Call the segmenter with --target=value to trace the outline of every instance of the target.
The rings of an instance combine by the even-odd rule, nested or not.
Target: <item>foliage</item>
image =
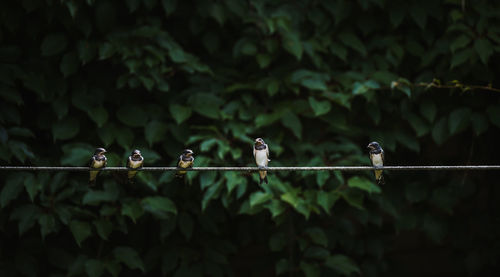
[[[108,166],[123,165],[131,149],[140,148],[148,166],[174,164],[182,148],[194,149],[197,166],[252,165],[251,144],[255,137],[263,137],[271,148],[271,166],[369,165],[365,144],[376,139],[385,149],[387,164],[494,164],[500,124],[500,103],[496,93],[479,89],[438,89],[439,82],[495,87],[494,79],[500,72],[492,62],[500,57],[500,7],[496,1],[423,0],[250,1],[102,0],[25,0],[0,2],[0,162],[4,165],[84,165],[97,145],[107,148]],[[0,276],[152,276],[295,275],[316,276],[357,275],[369,276],[441,273],[451,275],[486,273],[493,270],[499,257],[498,197],[497,174],[490,172],[386,172],[386,186],[376,187],[371,172],[279,172],[269,175],[270,184],[258,187],[256,175],[231,172],[189,172],[185,182],[169,173],[139,173],[134,184],[121,183],[119,176],[102,173],[95,188],[87,187],[87,173],[1,172],[0,203]],[[422,82],[434,85],[414,86]]]

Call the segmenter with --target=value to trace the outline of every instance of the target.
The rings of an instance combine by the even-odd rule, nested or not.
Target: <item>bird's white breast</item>
[[[181,159],[179,163],[179,166],[182,168],[186,168],[190,166],[192,162],[193,161],[184,161]]]
[[[256,164],[259,166],[267,166],[268,164],[268,159],[267,154],[265,149],[263,150],[255,150],[255,156]]]
[[[137,168],[141,166],[142,161],[134,161],[130,159],[129,166],[132,168]]]
[[[374,166],[383,166],[383,163],[382,154],[372,154],[372,162]]]
[[[105,160],[100,160],[102,161],[96,160],[95,160],[93,164],[93,167],[98,168],[103,167],[105,162]]]

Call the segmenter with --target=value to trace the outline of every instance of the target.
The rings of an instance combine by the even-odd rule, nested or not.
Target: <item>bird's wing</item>
[[[268,161],[270,161],[269,156],[269,147],[266,143],[266,154]]]
[[[126,165],[127,168],[131,168],[130,164],[131,160],[131,157],[128,157]]]
[[[253,154],[255,160],[256,157],[256,151],[255,146],[251,147],[253,148]]]
[[[182,155],[180,156],[179,157],[178,161],[177,166],[180,167],[180,164],[182,160]]]
[[[90,166],[88,167],[93,167],[94,165],[94,163],[95,161],[93,156],[89,161],[88,165]]]

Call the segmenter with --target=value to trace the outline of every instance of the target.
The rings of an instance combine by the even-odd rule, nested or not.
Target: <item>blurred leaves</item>
[[[462,7],[457,1],[273,1],[201,1],[193,8],[192,3],[172,0],[152,1],[21,1],[0,3],[0,160],[3,165],[86,166],[96,147],[106,147],[109,166],[123,166],[132,149],[140,149],[148,166],[175,166],[182,148],[194,149],[197,166],[253,166],[252,145],[254,138],[263,137],[270,147],[273,166],[369,165],[365,144],[376,139],[385,148],[387,164],[496,164],[490,145],[496,144],[500,118],[496,76],[500,73],[493,65],[499,54],[498,2],[482,2]],[[447,247],[464,256],[449,256],[438,266],[455,265],[456,272],[467,270],[476,275],[492,271],[499,254],[476,245],[495,245],[497,198],[494,172],[385,172],[386,186],[375,186],[373,172],[270,172],[268,176],[270,184],[259,185],[256,172],[188,172],[184,178],[175,178],[173,173],[141,172],[131,181],[119,172],[102,172],[95,186],[88,188],[88,172],[1,172],[0,209],[0,275],[130,276],[135,275],[209,276],[302,273],[307,276],[351,275],[382,276],[399,268],[415,268],[420,259],[398,261],[402,243],[415,240],[415,253],[426,255]],[[416,239],[407,234],[424,234]]]

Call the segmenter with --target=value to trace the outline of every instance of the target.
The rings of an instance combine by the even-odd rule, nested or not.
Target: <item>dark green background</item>
[[[253,166],[252,143],[254,138],[263,137],[271,148],[271,166],[369,165],[366,146],[372,139],[382,143],[388,165],[430,165],[499,164],[500,93],[486,87],[499,87],[500,2],[496,1],[443,1],[351,0],[325,1],[207,0],[193,1],[157,0],[97,1],[22,0],[0,2],[0,165],[83,166],[97,146],[107,148],[108,166],[122,166],[132,149],[141,149],[148,166],[172,166],[184,148],[194,149],[197,166]],[[275,172],[269,176],[270,183],[259,188],[257,174],[234,172],[189,172],[185,183],[169,173],[140,172],[134,185],[124,183],[120,177],[108,171],[100,175],[96,188],[87,187],[87,172],[0,172],[0,276],[304,276],[468,276],[494,273],[500,257],[499,173],[494,171],[387,171],[385,187],[375,186],[372,172]]]

